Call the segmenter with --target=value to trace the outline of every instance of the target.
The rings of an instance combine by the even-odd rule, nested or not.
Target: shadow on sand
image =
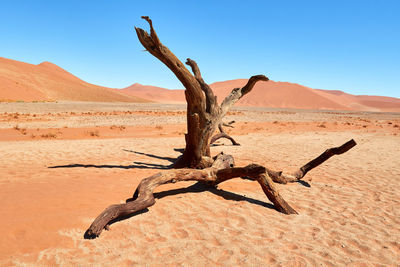
[[[275,210],[274,206],[273,204],[262,201],[230,192],[210,186],[201,182],[198,182],[194,184],[185,188],[173,189],[162,192],[154,193],[154,198],[159,199],[166,197],[180,194],[195,193],[199,193],[208,191],[227,200],[236,201],[246,201],[252,204],[259,205],[271,209]],[[147,207],[145,209],[135,212],[129,215],[120,217],[109,222],[106,230],[108,230],[108,226],[120,221],[125,220],[140,214],[146,213],[149,211]],[[84,234],[84,239],[92,239],[97,237],[89,234],[87,230]],[[130,198],[126,200],[126,203],[131,202],[135,200],[135,198]]]
[[[140,162],[134,162],[134,164],[128,165],[112,165],[104,164],[100,165],[88,164],[74,164],[62,165],[50,166],[47,168],[99,168],[109,168],[130,169],[170,169],[170,165],[165,165],[148,163]]]
[[[62,165],[50,166],[47,168],[108,168],[131,169],[170,169],[172,166],[172,164],[166,165],[150,163],[135,161],[134,160],[134,164],[128,165],[117,165],[103,164],[99,165],[91,164],[72,164]],[[176,161],[176,158],[157,156],[157,155],[141,152],[131,150],[123,149],[123,151],[129,152],[157,159],[165,160],[170,162],[173,163]]]

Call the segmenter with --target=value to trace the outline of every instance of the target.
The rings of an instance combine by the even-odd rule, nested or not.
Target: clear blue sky
[[[239,78],[247,78],[254,74],[265,74],[273,80],[297,83],[314,88],[343,90],[353,94],[383,95],[400,97],[400,0],[358,1],[345,0],[291,1],[155,1],[50,0],[0,0],[0,56],[35,64],[45,61],[52,62],[90,83],[116,88],[122,88],[136,82],[170,88],[182,88],[181,84],[165,66],[148,53],[143,51],[134,31],[134,25],[148,30],[148,25],[139,16],[148,14],[152,19],[161,41],[183,61],[188,57],[197,61],[207,83]]]

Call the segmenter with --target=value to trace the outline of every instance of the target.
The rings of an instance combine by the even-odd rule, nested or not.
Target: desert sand
[[[114,224],[98,238],[93,240],[82,239],[84,232],[98,214],[111,204],[123,202],[132,195],[141,179],[164,170],[180,154],[173,148],[184,148],[185,118],[185,105],[114,103],[61,102],[57,103],[0,103],[0,194],[2,219],[0,223],[0,265],[52,266],[57,265],[145,266],[208,265],[233,266],[398,266],[400,259],[400,113],[348,112],[261,108],[235,108],[225,120],[236,120],[235,129],[226,129],[242,146],[232,146],[224,139],[210,149],[213,155],[221,151],[234,155],[238,166],[254,163],[262,164],[277,170],[293,171],[328,148],[342,144],[353,137],[358,145],[347,153],[332,158],[306,175],[305,180],[311,187],[298,183],[277,186],[285,199],[298,211],[299,215],[285,215],[276,211],[256,183],[248,180],[234,179],[221,184],[217,189],[205,189],[188,182],[158,187],[156,204],[145,212]]]

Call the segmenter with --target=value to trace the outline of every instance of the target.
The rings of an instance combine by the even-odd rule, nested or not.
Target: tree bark
[[[267,168],[267,172],[274,182],[284,184],[291,182],[297,182],[303,178],[309,171],[323,163],[331,157],[335,155],[339,155],[345,153],[356,145],[355,139],[351,139],[342,145],[338,147],[329,148],[324,152],[316,158],[312,160],[303,166],[298,170],[292,174],[285,174],[281,171],[274,171]]]
[[[211,138],[210,143],[211,144],[215,143],[218,139],[225,138],[231,141],[233,145],[240,146],[240,144],[236,142],[234,138],[227,134],[223,128],[223,126],[229,127],[233,128],[232,124],[236,121],[232,121],[228,123],[224,123],[222,121],[218,126],[220,133],[216,134]]]
[[[187,104],[187,133],[185,137],[186,144],[184,152],[174,165],[175,168],[182,168],[186,167],[195,168],[202,168],[210,166],[210,139],[222,119],[233,105],[242,97],[251,91],[255,84],[259,81],[268,81],[267,77],[263,75],[252,76],[244,87],[240,88],[235,88],[225,99],[219,107],[217,99],[209,85],[203,79],[199,68],[196,62],[188,57],[186,64],[192,68],[193,76],[190,72],[176,56],[165,46],[160,41],[153,27],[152,22],[148,16],[141,17],[148,22],[150,27],[150,34],[144,30],[139,28],[135,28],[138,37],[141,43],[146,50],[166,65],[175,75],[181,82],[185,88],[185,96]]]
[[[91,239],[98,237],[103,230],[108,228],[109,223],[123,217],[128,216],[147,208],[155,204],[155,199],[153,193],[154,189],[162,184],[173,183],[181,181],[196,181],[205,182],[213,184],[218,184],[233,178],[242,177],[250,177],[257,181],[268,198],[275,206],[277,210],[285,214],[298,214],[281,196],[273,184],[272,179],[267,175],[265,167],[255,164],[251,164],[245,167],[232,167],[234,163],[233,157],[229,155],[219,154],[211,167],[199,170],[197,169],[185,169],[171,170],[155,174],[142,180],[136,190],[131,201],[123,204],[115,204],[108,207],[97,217],[84,234],[84,238]]]
[[[223,132],[221,132],[215,135],[211,138],[210,143],[211,144],[215,143],[218,139],[225,138],[231,141],[233,145],[240,146],[240,144],[235,141],[234,138],[233,138],[227,134]]]

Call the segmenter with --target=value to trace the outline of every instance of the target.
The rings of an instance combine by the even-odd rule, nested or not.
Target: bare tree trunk
[[[216,97],[208,84],[204,82],[199,68],[196,62],[188,58],[186,64],[192,68],[193,76],[190,72],[178,58],[165,46],[160,41],[153,27],[152,22],[148,16],[142,16],[150,25],[150,34],[144,30],[139,28],[135,28],[138,37],[141,43],[147,51],[164,63],[175,75],[181,82],[185,88],[185,96],[187,103],[187,133],[185,136],[186,146],[183,155],[177,161],[174,166],[176,168],[190,167],[191,168],[203,168],[211,166],[212,162],[210,159],[210,139],[216,128],[220,124],[222,119],[233,105],[246,94],[250,92],[254,86],[259,81],[268,81],[267,77],[263,75],[252,76],[244,87],[240,88],[235,88],[224,100],[221,105],[218,105]]]

